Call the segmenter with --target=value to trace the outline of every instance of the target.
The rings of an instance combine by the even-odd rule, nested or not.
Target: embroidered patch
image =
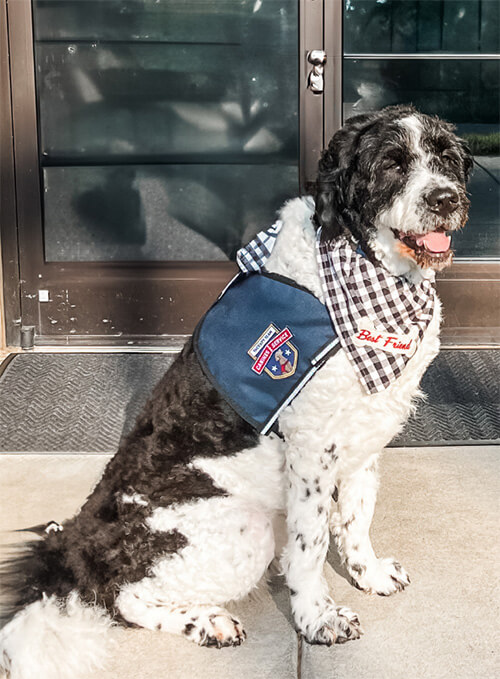
[[[375,329],[372,323],[368,320],[361,320],[358,324],[358,331],[352,338],[353,343],[357,346],[369,347],[393,354],[401,354],[410,357],[415,353],[417,345],[416,340],[418,336],[418,329],[412,328],[411,332],[406,334],[398,333],[388,333]]]
[[[296,370],[298,359],[298,349],[289,341],[293,336],[292,332],[286,326],[283,330],[279,330],[275,325],[271,323],[247,352],[253,360],[252,370],[256,373],[260,375],[264,372],[268,374],[272,379],[284,379],[293,375]]]

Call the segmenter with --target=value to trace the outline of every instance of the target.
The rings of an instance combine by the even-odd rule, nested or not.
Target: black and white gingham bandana
[[[317,259],[327,308],[342,345],[348,356],[363,386],[368,393],[375,393],[383,390],[399,377],[407,363],[416,350],[433,315],[435,299],[434,289],[431,281],[426,279],[415,285],[401,278],[393,276],[382,267],[373,264],[344,239],[337,241],[332,247],[317,239]]]
[[[432,282],[426,279],[416,285],[389,274],[383,267],[374,265],[358,251],[354,250],[345,238],[332,245],[321,243],[318,231],[317,246],[317,259],[323,292],[332,323],[365,391],[370,394],[382,391],[398,378],[409,360],[415,352],[434,313],[435,295]],[[283,223],[278,221],[269,229],[258,234],[255,239],[237,252],[237,260],[241,270],[247,272],[261,271],[271,253]]]
[[[277,220],[268,230],[259,232],[251,242],[246,246],[238,250],[236,257],[239,268],[244,272],[248,273],[253,272],[259,272],[264,266],[271,253],[279,233],[283,225],[282,220]]]

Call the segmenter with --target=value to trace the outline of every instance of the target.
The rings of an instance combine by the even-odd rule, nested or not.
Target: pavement
[[[308,645],[298,638],[292,624],[287,591],[282,578],[276,575],[248,598],[229,606],[243,620],[249,639],[240,647],[217,650],[201,648],[169,634],[138,629],[116,630],[116,644],[105,670],[91,676],[96,679],[336,679],[469,679],[473,676],[489,679],[500,676],[498,567],[500,562],[498,510],[500,446],[451,447],[387,449],[382,457],[380,493],[372,530],[373,545],[380,556],[396,556],[410,573],[412,583],[408,589],[391,597],[368,596],[352,587],[334,552],[329,554],[326,575],[337,603],[349,606],[359,614],[365,633],[360,640],[329,648]],[[110,456],[105,454],[5,454],[0,454],[0,558],[9,552],[7,545],[24,538],[12,530],[52,520],[62,521],[76,511],[95,484]]]

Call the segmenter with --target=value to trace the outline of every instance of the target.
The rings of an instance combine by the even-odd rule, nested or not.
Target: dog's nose
[[[431,210],[433,212],[443,217],[445,217],[449,215],[457,209],[459,201],[459,197],[456,192],[449,188],[443,189],[438,187],[428,194],[425,199]]]

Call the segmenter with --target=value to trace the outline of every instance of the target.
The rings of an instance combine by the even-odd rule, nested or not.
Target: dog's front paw
[[[330,646],[336,643],[339,644],[352,640],[358,639],[363,633],[358,616],[347,607],[335,607],[331,604],[320,617],[300,630],[306,641],[312,644],[320,644]]]
[[[372,594],[377,594],[383,596],[388,596],[398,591],[402,591],[406,586],[410,584],[410,579],[407,572],[394,558],[376,559],[367,567],[361,566],[357,564],[348,564],[348,570],[356,586],[366,592]]]

